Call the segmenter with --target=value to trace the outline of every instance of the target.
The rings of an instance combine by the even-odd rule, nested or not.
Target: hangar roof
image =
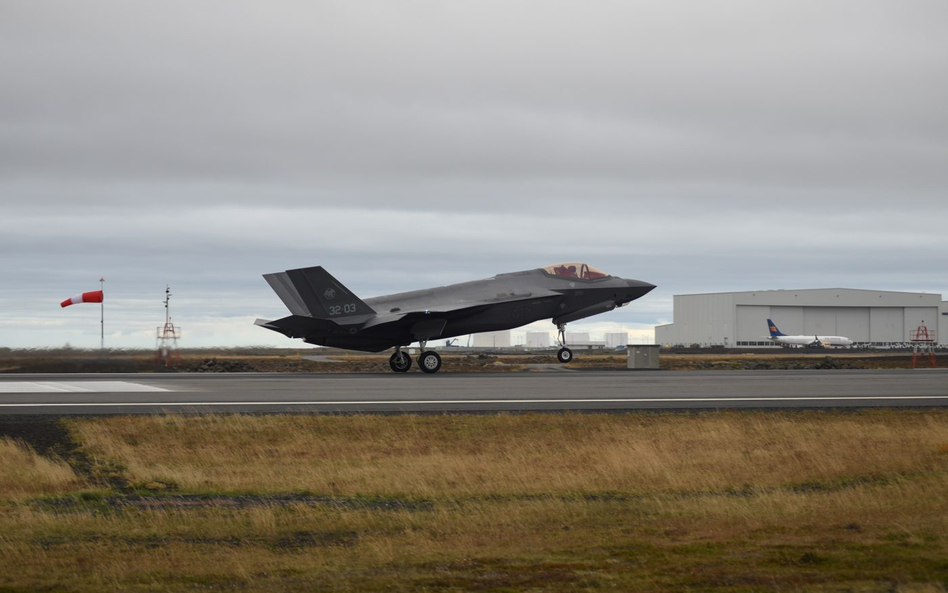
[[[879,290],[835,287],[837,288],[828,288],[781,289],[742,290],[734,291],[726,291],[699,293],[684,293],[675,296],[690,296],[713,295],[736,294],[761,293],[798,293],[802,292],[833,291],[847,291],[863,293],[908,295],[941,296],[937,293],[900,291]]]

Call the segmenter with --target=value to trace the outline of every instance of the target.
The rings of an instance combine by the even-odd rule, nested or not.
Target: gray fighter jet
[[[413,360],[401,349],[416,341],[420,343],[419,367],[426,373],[436,373],[441,367],[441,359],[437,352],[425,350],[427,341],[474,333],[511,329],[549,317],[559,330],[558,360],[566,364],[574,355],[565,342],[566,323],[613,310],[643,296],[656,287],[650,283],[614,277],[584,263],[564,263],[537,269],[501,274],[485,279],[361,300],[320,266],[263,275],[266,280],[288,308],[292,315],[273,321],[257,319],[257,325],[312,344],[378,353],[394,346],[395,350],[389,361],[394,372],[408,372]]]

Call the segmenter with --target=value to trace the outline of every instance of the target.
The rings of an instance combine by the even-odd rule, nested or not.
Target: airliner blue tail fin
[[[771,319],[767,319],[768,327],[769,327],[770,335],[772,338],[785,335],[779,330],[775,324]]]

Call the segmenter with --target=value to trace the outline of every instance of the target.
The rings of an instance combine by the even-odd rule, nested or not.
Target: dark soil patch
[[[0,367],[0,373],[23,373],[27,374],[40,373],[133,373],[154,372],[158,365],[152,360],[137,358],[117,358],[106,357],[102,358],[55,358],[43,359],[39,358],[5,359]]]
[[[53,420],[43,416],[0,416],[0,436],[15,439],[26,443],[40,455],[65,458],[78,453],[78,448],[72,440],[68,430],[57,420]]]
[[[0,436],[16,439],[28,445],[39,455],[61,459],[68,463],[74,471],[95,483],[122,491],[129,489],[129,481],[125,478],[122,468],[101,461],[95,462],[87,456],[73,439],[67,429],[60,420],[42,416],[0,416]]]
[[[431,511],[434,507],[433,502],[421,500],[387,499],[372,499],[353,497],[338,497],[295,494],[265,495],[210,495],[176,494],[160,496],[143,496],[137,495],[101,497],[93,500],[69,497],[39,500],[31,503],[37,506],[62,510],[79,510],[94,506],[116,509],[180,509],[203,508],[247,508],[261,506],[291,506],[300,504],[354,510]]]
[[[812,369],[825,370],[854,369],[904,369],[911,368],[911,356],[901,355],[877,356],[853,356],[844,354],[839,356],[809,357],[786,355],[760,355],[756,358],[740,357],[698,357],[670,356],[661,358],[661,368],[665,370],[808,370]]]
[[[505,591],[516,591],[530,589],[547,589],[551,583],[557,583],[561,587],[572,590],[581,590],[589,588],[599,588],[597,582],[584,580],[595,570],[592,566],[582,563],[559,563],[555,562],[535,563],[518,563],[502,559],[476,560],[448,563],[424,564],[425,572],[433,576],[422,576],[417,583],[422,590]]]
[[[358,542],[358,533],[353,531],[295,531],[270,537],[230,535],[221,537],[180,535],[172,536],[147,535],[143,536],[107,536],[95,534],[73,535],[48,535],[35,540],[36,544],[47,550],[62,546],[73,546],[79,543],[107,543],[116,542],[129,546],[139,546],[147,548],[161,548],[170,544],[179,544],[234,548],[254,546],[266,547],[278,551],[299,551],[309,548],[337,546],[350,547]]]
[[[358,533],[351,531],[329,531],[325,532],[303,531],[297,531],[280,535],[273,544],[273,548],[284,550],[300,550],[306,548],[336,546],[350,547],[356,544],[358,539]]]
[[[257,369],[252,365],[240,360],[210,358],[202,361],[182,370],[193,372],[255,372]]]

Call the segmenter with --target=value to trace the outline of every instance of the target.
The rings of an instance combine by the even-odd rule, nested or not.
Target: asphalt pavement
[[[84,374],[0,375],[0,414],[64,415],[217,412],[429,412],[670,410],[907,407],[948,407],[948,369],[913,370],[672,371],[595,371],[568,373],[545,373],[337,374],[279,374],[257,373],[208,374]]]

